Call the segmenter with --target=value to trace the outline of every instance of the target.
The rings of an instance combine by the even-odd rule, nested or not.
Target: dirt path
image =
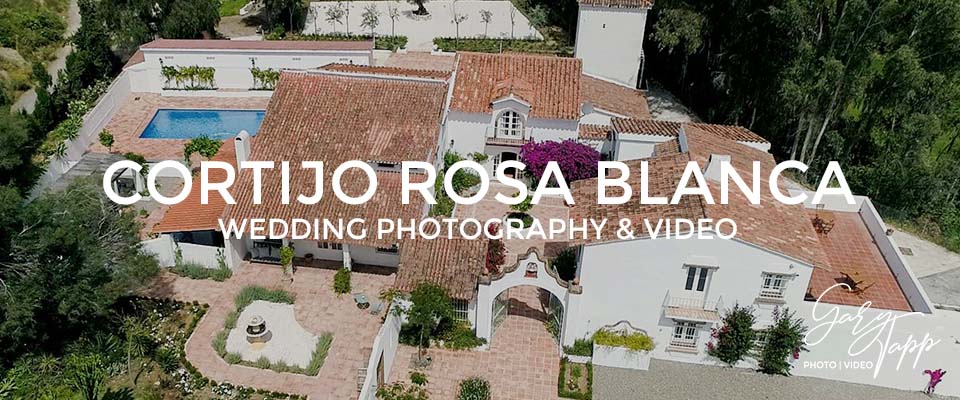
[[[46,67],[47,72],[51,75],[53,82],[57,81],[60,71],[65,69],[66,59],[72,50],[72,44],[69,43],[57,50],[55,59],[49,63]],[[77,0],[71,0],[67,12],[67,27],[65,33],[65,38],[73,35],[79,28],[81,22],[81,18]],[[23,93],[17,101],[11,106],[11,111],[16,112],[20,110],[25,110],[29,113],[33,112],[36,99],[36,92],[33,88]]]

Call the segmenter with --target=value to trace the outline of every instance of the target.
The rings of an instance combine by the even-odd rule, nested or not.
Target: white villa
[[[414,204],[401,206],[400,161],[424,161],[439,167],[446,152],[486,154],[485,166],[492,171],[500,162],[519,159],[520,147],[529,142],[575,140],[597,149],[605,159],[626,161],[634,171],[640,159],[650,161],[652,196],[673,192],[687,161],[698,161],[716,192],[717,162],[728,159],[748,182],[751,162],[759,160],[767,171],[775,164],[767,139],[743,127],[652,120],[643,91],[635,89],[643,73],[643,31],[650,0],[581,0],[575,58],[512,54],[461,53],[434,56],[453,61],[450,70],[413,69],[375,65],[371,42],[219,41],[158,40],[144,45],[91,114],[67,158],[86,153],[103,127],[112,127],[118,152],[141,151],[150,162],[181,157],[184,140],[142,139],[140,134],[159,109],[228,108],[266,110],[258,133],[234,132],[213,159],[226,162],[323,160],[327,166],[357,159],[372,165],[380,185],[372,201],[352,207],[327,194],[316,205],[281,204],[279,170],[264,172],[263,204],[253,205],[254,188],[249,169],[241,172],[230,191],[238,204],[228,205],[214,195],[210,204],[201,206],[196,188],[185,201],[170,208],[152,229],[158,236],[143,243],[168,267],[180,252],[182,259],[214,268],[221,260],[231,268],[277,263],[282,245],[295,249],[294,265],[396,274],[395,287],[405,292],[426,281],[438,283],[449,290],[461,318],[471,323],[478,336],[491,342],[502,318],[505,291],[516,286],[535,286],[550,294],[550,308],[559,328],[559,345],[570,345],[602,328],[625,322],[648,333],[657,345],[651,357],[714,365],[704,346],[724,309],[736,304],[753,306],[759,312],[758,331],[769,326],[774,308],[802,309],[835,283],[852,282],[857,290],[829,292],[824,302],[851,307],[870,301],[875,309],[931,314],[931,305],[868,197],[858,197],[856,206],[828,199],[827,204],[784,205],[766,196],[758,207],[735,195],[728,206],[708,205],[689,195],[679,205],[596,205],[596,181],[577,181],[572,187],[576,205],[557,207],[568,218],[630,218],[639,225],[644,218],[733,218],[739,225],[736,240],[615,239],[611,231],[600,240],[530,244],[528,252],[510,253],[500,272],[485,272],[487,243],[481,240],[445,239],[400,242],[374,238],[334,242],[299,239],[260,240],[225,238],[218,225],[218,218],[420,219],[427,216],[430,206],[414,195]],[[194,91],[170,86],[163,74],[164,67],[214,67],[214,87]],[[573,248],[577,255],[576,279],[564,282],[549,265],[556,249]],[[369,367],[390,371],[396,346],[384,345],[378,336]],[[255,90],[251,68],[283,70],[274,90]],[[292,174],[291,193],[312,193],[313,176]],[[347,194],[358,195],[367,182],[351,175],[344,177]],[[124,174],[142,188],[141,178],[129,171]],[[329,183],[333,170],[327,167],[323,178]],[[639,192],[639,177],[630,183]]]

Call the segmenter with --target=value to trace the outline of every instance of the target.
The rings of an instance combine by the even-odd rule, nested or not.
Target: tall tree
[[[219,9],[219,2],[207,0],[176,0],[161,26],[161,36],[170,39],[198,39],[203,38],[204,34],[212,35],[220,20]]]

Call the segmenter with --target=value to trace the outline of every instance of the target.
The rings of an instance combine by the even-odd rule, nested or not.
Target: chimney
[[[688,153],[689,149],[687,138],[685,130],[685,124],[681,124],[678,134],[678,139],[679,149],[681,153]]]
[[[251,149],[250,142],[251,137],[247,131],[241,130],[237,135],[234,140],[236,156],[237,166],[239,168],[241,163],[250,159],[250,153]]]
[[[725,162],[729,163],[732,158],[728,155],[711,154],[709,161],[704,173],[704,178],[715,181],[720,181],[721,162]]]

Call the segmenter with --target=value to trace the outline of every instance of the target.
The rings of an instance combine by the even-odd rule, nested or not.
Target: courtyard
[[[427,388],[433,398],[451,399],[456,397],[459,383],[463,379],[478,376],[489,380],[493,398],[500,400],[557,400],[557,381],[559,373],[560,352],[557,342],[544,326],[547,316],[541,305],[541,289],[530,286],[520,286],[508,290],[507,316],[496,330],[488,350],[450,350],[430,348],[427,354],[432,357],[432,364],[424,370],[413,368],[413,361],[416,357],[417,347],[403,345],[399,346],[389,382],[409,382],[409,374],[414,371],[424,373],[428,379]]]
[[[292,283],[284,277],[279,266],[245,263],[227,281],[220,283],[209,280],[193,280],[166,273],[160,276],[144,294],[153,297],[173,298],[180,301],[205,303],[211,306],[185,346],[186,357],[204,376],[218,382],[225,382],[275,391],[307,395],[314,399],[355,399],[358,393],[356,384],[358,369],[366,365],[370,355],[370,347],[381,325],[381,317],[357,308],[351,296],[338,297],[332,289],[334,270],[299,268]],[[309,376],[228,364],[217,354],[212,345],[215,336],[223,329],[227,316],[234,308],[234,296],[248,285],[258,285],[273,289],[282,289],[295,295],[294,313],[296,320],[307,332],[316,335],[326,332],[333,333],[333,343],[318,376]],[[394,276],[352,273],[352,292],[359,292],[375,298],[382,290],[392,285]]]
[[[402,35],[408,37],[408,50],[432,50],[433,39],[439,37],[456,37],[458,27],[452,22],[455,14],[467,17],[459,26],[459,37],[464,38],[485,36],[491,38],[543,39],[542,35],[532,26],[527,18],[508,1],[478,1],[474,0],[454,1],[429,1],[424,5],[430,14],[426,16],[418,16],[413,14],[417,7],[404,2],[373,1],[311,2],[303,33],[329,34],[333,33],[370,34],[369,29],[361,26],[361,15],[366,7],[373,5],[380,11],[379,25],[374,31],[379,35]],[[339,23],[328,20],[327,11],[339,4],[348,7],[349,14]],[[481,10],[491,11],[492,15],[489,24],[484,24],[480,15]],[[399,15],[395,22],[391,20],[389,12],[390,7],[397,9]],[[513,25],[511,25],[511,10],[513,10]]]

